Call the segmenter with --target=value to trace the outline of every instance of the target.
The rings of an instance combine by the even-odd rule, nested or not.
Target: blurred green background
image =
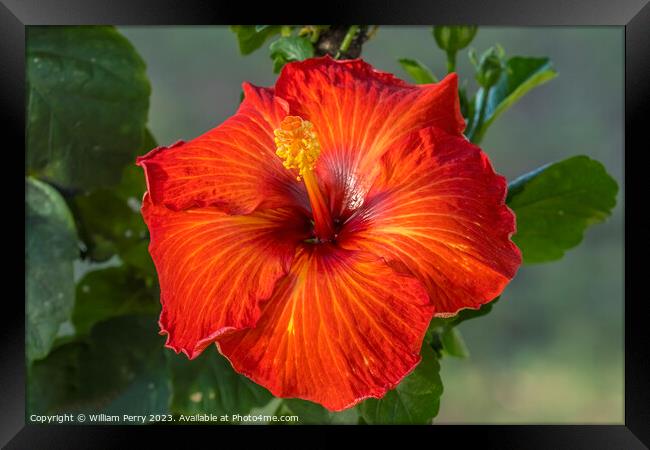
[[[445,358],[441,361],[444,390],[437,423],[623,423],[624,352],[623,347],[623,195],[623,125],[624,31],[622,27],[585,27],[505,28],[481,27],[471,46],[480,52],[499,42],[509,55],[549,56],[560,76],[531,92],[491,126],[482,144],[498,172],[510,179],[546,163],[583,153],[601,161],[621,186],[614,214],[606,223],[588,229],[583,244],[571,250],[559,261],[541,265],[523,266],[491,314],[459,325],[472,355],[467,359]],[[160,145],[168,145],[179,139],[189,140],[220,124],[237,109],[243,80],[265,86],[275,83],[268,51],[262,49],[248,56],[240,56],[235,36],[227,27],[119,27],[146,61],[152,86],[149,126]],[[429,27],[381,27],[375,38],[364,45],[362,57],[379,69],[407,78],[397,61],[401,57],[415,58],[429,65],[439,77],[445,74],[445,56],[436,46]],[[458,55],[458,73],[473,93],[476,86],[465,50]]]

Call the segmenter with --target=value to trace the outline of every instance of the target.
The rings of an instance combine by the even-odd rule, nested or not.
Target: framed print
[[[115,448],[143,435],[147,440],[193,439],[196,433],[220,433],[278,443],[287,434],[318,436],[320,446],[334,446],[342,439],[415,434],[490,448],[563,449],[643,449],[650,445],[650,395],[648,387],[647,302],[632,289],[633,258],[641,259],[647,239],[636,237],[641,174],[650,63],[650,8],[645,1],[499,2],[335,2],[300,17],[304,5],[251,6],[203,2],[44,2],[4,0],[0,7],[4,133],[17,143],[6,147],[6,192],[24,185],[24,303],[13,300],[4,325],[2,443],[9,448]],[[24,155],[25,174],[18,179],[15,156]],[[7,254],[8,271],[19,268]],[[20,206],[6,205],[8,218]]]

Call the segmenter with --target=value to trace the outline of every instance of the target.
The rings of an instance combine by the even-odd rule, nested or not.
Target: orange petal
[[[308,223],[291,209],[257,211],[249,215],[232,216],[211,207],[176,212],[154,204],[146,194],[142,212],[151,234],[150,253],[156,266],[160,284],[162,309],[160,320],[161,334],[168,334],[167,346],[178,352],[182,351],[190,358],[194,358],[210,343],[225,332],[254,326],[260,316],[260,303],[268,299],[272,294],[276,281],[288,271],[298,242],[304,238]]]
[[[312,122],[319,137],[322,150],[316,169],[324,185],[328,188],[334,212],[340,211],[341,215],[353,210],[370,186],[377,173],[377,164],[384,151],[402,137],[425,126],[434,125],[459,136],[466,125],[460,111],[456,74],[451,74],[437,84],[411,85],[387,73],[378,71],[362,60],[336,61],[327,57],[286,64],[275,86],[276,95],[288,101],[291,113]]]
[[[274,295],[263,307],[263,313],[255,328],[234,333],[216,340],[218,348],[230,361],[235,369],[268,389],[277,397],[296,397],[316,402],[333,411],[345,409],[369,397],[379,398],[399,383],[420,361],[419,353],[424,335],[434,310],[423,287],[414,278],[396,273],[381,260],[371,255],[344,250],[326,244],[299,248],[290,272],[277,286]]]
[[[273,96],[273,89],[260,88],[244,83],[245,98],[236,114],[214,129],[186,143],[178,143],[170,147],[158,147],[136,161],[145,171],[148,191],[154,204],[160,204],[174,210],[211,206],[219,207],[232,214],[246,214],[256,209],[296,205],[304,207],[308,205],[303,185],[295,180],[295,175],[284,169],[280,160],[275,154],[273,132],[288,111],[287,103]]]
[[[366,250],[383,257],[395,268],[415,275],[426,287],[435,307],[437,316],[452,315],[465,308],[477,308],[497,297],[513,277],[521,263],[520,251],[510,239],[515,230],[515,216],[504,202],[507,187],[505,179],[495,173],[486,155],[478,148],[462,137],[450,135],[438,129],[427,128],[407,138],[385,154],[382,163],[382,174],[377,180],[364,204],[347,223],[340,237],[341,245],[347,248]]]

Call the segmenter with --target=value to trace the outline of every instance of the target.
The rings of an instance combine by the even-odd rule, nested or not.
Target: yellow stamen
[[[277,155],[282,159],[284,167],[288,169],[296,169],[298,172],[297,181],[303,180],[310,200],[314,222],[314,231],[318,238],[326,241],[332,239],[334,235],[334,229],[328,205],[319,187],[314,170],[318,158],[320,154],[320,146],[317,135],[313,128],[312,123],[297,116],[286,116],[282,121],[279,128],[274,131]]]
[[[276,153],[283,161],[284,167],[288,169],[297,169],[299,174],[297,178],[300,181],[308,171],[312,171],[320,152],[320,147],[317,136],[313,128],[312,123],[297,116],[286,116],[282,121],[279,128],[274,131],[275,141],[277,148]]]

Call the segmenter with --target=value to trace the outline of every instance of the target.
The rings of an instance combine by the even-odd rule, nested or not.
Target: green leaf
[[[451,318],[451,323],[455,326],[467,320],[476,318],[481,317],[490,313],[494,306],[500,300],[500,296],[490,302],[482,305],[479,309],[471,309],[469,308],[461,310],[455,317]]]
[[[402,58],[398,60],[402,67],[414,80],[418,84],[423,84],[434,83],[438,81],[436,78],[427,66],[417,60],[413,59]]]
[[[331,412],[319,405],[309,401],[298,399],[285,399],[283,402],[288,409],[290,413],[299,417],[299,424],[345,425],[358,424],[359,414],[357,408],[352,408],[339,412]]]
[[[455,316],[444,318],[433,318],[430,323],[425,336],[425,341],[436,353],[440,357],[446,355],[455,357],[464,358],[469,356],[469,351],[457,326],[464,321],[483,316],[489,313],[492,309],[494,304],[497,303],[500,297],[498,297],[492,301],[483,305],[478,309],[464,309],[458,312]]]
[[[146,75],[144,63],[128,40],[111,27],[101,26],[48,27],[27,27],[26,55],[27,60],[27,166],[30,174],[49,181],[67,190],[75,191],[116,184],[120,179],[121,169],[135,158],[136,153],[142,144],[149,104],[150,85]]]
[[[171,392],[163,349],[164,337],[159,336],[156,316],[125,316],[97,324],[87,339],[63,345],[55,350],[45,359],[34,363],[28,377],[28,414],[50,414],[75,412],[117,414],[167,414]]]
[[[73,261],[78,258],[79,252],[76,232],[73,218],[64,200],[56,190],[47,184],[28,177],[25,184],[26,194],[25,202],[26,214],[26,244],[25,248],[26,268],[26,355],[29,362],[47,355],[51,348],[60,325],[69,319],[73,307],[74,297]]]
[[[467,320],[481,317],[490,313],[496,303],[500,300],[500,296],[490,302],[482,305],[477,309],[468,308],[460,310],[455,316],[444,318],[434,317],[431,321],[427,332],[426,339],[429,340],[430,334],[434,331],[438,331],[445,327],[454,327]]]
[[[137,260],[137,266],[149,272],[155,272],[147,251],[142,255],[142,244],[148,242],[148,230],[140,213],[141,200],[146,189],[145,177],[142,169],[133,163],[123,169],[120,183],[111,189],[101,188],[86,194],[77,196],[69,201],[75,217],[80,236],[86,247],[82,255],[90,260],[104,262],[117,253],[125,262],[128,258]],[[158,146],[150,132],[145,130],[145,140],[139,153],[145,153]]]
[[[142,142],[141,147],[138,153],[139,155],[143,155],[147,153],[157,147],[158,145],[157,141],[153,134],[149,128],[145,128]],[[138,167],[134,164],[127,167]],[[139,167],[141,174],[142,169]]]
[[[227,360],[220,354],[214,346],[210,346],[197,358],[191,361],[184,355],[167,351],[168,363],[172,374],[173,392],[171,408],[174,413],[188,415],[199,413],[205,413],[219,415],[248,414],[253,407],[265,405],[272,399],[272,395],[265,389],[234,371]]]
[[[433,349],[427,346],[422,347],[422,360],[415,370],[402,381],[394,390],[390,391],[381,399],[369,399],[360,404],[360,414],[365,421],[370,424],[430,424],[438,412],[440,399],[443,389],[439,373],[440,367]]]
[[[442,332],[441,335],[442,350],[444,354],[455,357],[464,358],[469,356],[469,352],[460,332],[456,327],[445,327]]]
[[[288,62],[295,61],[301,61],[310,58],[314,56],[314,50],[313,45],[309,39],[305,37],[291,36],[279,38],[270,45],[271,57],[274,62],[274,72],[278,73],[283,66]]]
[[[229,27],[236,34],[240,51],[242,55],[247,55],[261,47],[268,38],[280,32],[281,27],[279,26],[242,25],[237,25]]]
[[[147,283],[154,283],[157,278],[157,272],[149,251],[149,240],[142,240],[142,241],[122,252],[119,255],[122,260],[127,266],[131,270],[137,273],[137,275],[144,278]]]
[[[474,122],[482,124],[474,133],[474,142],[479,142],[487,129],[497,117],[505,111],[532,89],[550,80],[556,76],[557,72],[553,69],[551,61],[547,58],[519,57],[512,57],[507,61],[506,68],[495,85],[490,88],[486,99],[486,89],[480,87],[475,98],[475,115]],[[486,102],[482,119],[479,123],[479,116],[481,112],[481,105],[484,100]]]
[[[94,324],[113,317],[136,314],[157,314],[160,310],[159,293],[153,279],[147,280],[137,276],[129,267],[121,266],[92,271],[86,274],[77,284],[75,305],[72,320],[77,335],[83,335],[88,333]]]
[[[585,229],[590,225],[604,221],[610,214],[615,205],[618,186],[616,182],[606,171],[602,164],[585,156],[576,156],[541,168],[517,179],[510,183],[507,201],[508,206],[515,212],[517,220],[517,231],[512,239],[522,251],[524,263],[536,263],[560,259],[566,250],[576,246],[581,242]]]
[[[81,236],[87,247],[84,255],[96,261],[105,261],[114,254],[124,252],[143,241],[149,236],[139,209],[141,196],[124,198],[116,194],[115,190],[98,189],[88,194],[75,197],[71,205],[74,210]]]
[[[275,73],[279,73],[284,66],[288,61],[280,54],[279,54],[273,57],[273,72]]]

